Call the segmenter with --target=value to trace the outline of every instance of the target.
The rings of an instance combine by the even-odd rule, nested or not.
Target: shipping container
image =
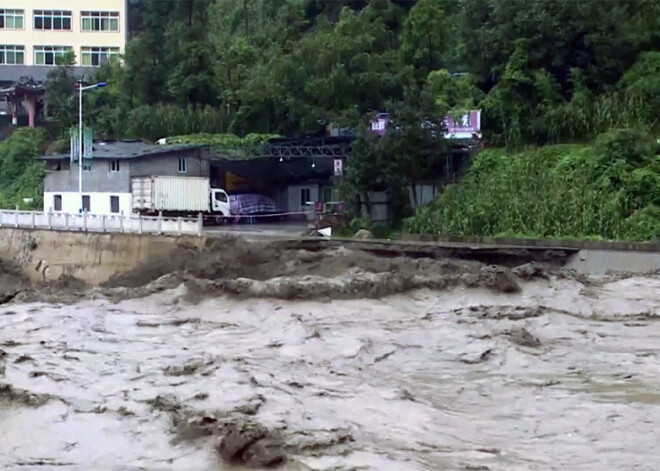
[[[210,196],[210,185],[208,177],[153,176],[155,177],[132,177],[132,188],[133,210],[137,212],[191,212],[209,212]]]

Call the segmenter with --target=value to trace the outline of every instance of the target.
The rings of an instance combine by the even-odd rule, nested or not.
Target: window
[[[226,203],[227,201],[227,197],[225,193],[221,192],[216,192],[215,195],[215,200],[221,202]]]
[[[83,195],[82,198],[82,210],[85,212],[90,212],[90,196],[88,195]]]
[[[81,11],[81,30],[85,32],[94,31],[108,31],[119,32],[119,12]]]
[[[35,54],[35,65],[57,65],[59,59],[61,59],[65,57],[67,53],[71,51],[71,47],[65,46],[34,46]]]
[[[115,159],[110,162],[110,171],[113,172],[119,172],[120,168],[120,163],[119,159]]]
[[[0,45],[0,64],[11,65],[22,65],[25,63],[24,50],[24,46]]]
[[[305,206],[307,203],[311,201],[311,190],[308,188],[302,188],[301,191],[301,206]]]
[[[111,60],[119,57],[119,48],[113,47],[81,47],[82,66],[99,66]]]
[[[111,213],[119,213],[119,197],[117,196],[110,196],[110,209]]]
[[[187,171],[187,163],[186,158],[179,158],[178,161],[178,172],[181,173],[186,173]]]
[[[53,206],[55,211],[62,211],[62,196],[60,195],[54,195],[53,200],[54,198],[53,204],[54,202]]]
[[[63,30],[72,31],[72,15],[71,11],[57,10],[34,10],[34,30]]]
[[[24,29],[24,10],[6,9],[0,9],[0,29]]]

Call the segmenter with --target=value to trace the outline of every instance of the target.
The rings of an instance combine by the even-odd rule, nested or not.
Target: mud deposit
[[[633,470],[657,470],[660,459],[660,276],[582,279],[528,265],[511,271],[467,261],[386,259],[341,251],[328,254],[274,250],[267,254],[243,249],[235,256],[178,259],[144,267],[101,288],[83,289],[77,282],[20,292],[17,275],[5,283],[12,295],[0,309],[0,469],[79,470],[218,470],[274,467],[293,470]]]

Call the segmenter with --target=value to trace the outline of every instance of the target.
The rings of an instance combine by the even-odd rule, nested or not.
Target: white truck
[[[211,188],[209,177],[167,176],[145,176],[143,177],[131,177],[132,209],[134,213],[153,215],[161,212],[165,215],[174,216],[196,216],[200,213],[207,215],[215,215],[220,218],[231,216],[229,195],[223,189]]]

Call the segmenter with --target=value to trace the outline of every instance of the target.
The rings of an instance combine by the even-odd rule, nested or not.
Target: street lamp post
[[[79,127],[78,146],[79,168],[79,177],[78,188],[81,213],[83,212],[82,193],[83,160],[83,99],[82,101],[83,91],[105,87],[107,83],[103,82],[83,87],[81,81],[79,84]]]

